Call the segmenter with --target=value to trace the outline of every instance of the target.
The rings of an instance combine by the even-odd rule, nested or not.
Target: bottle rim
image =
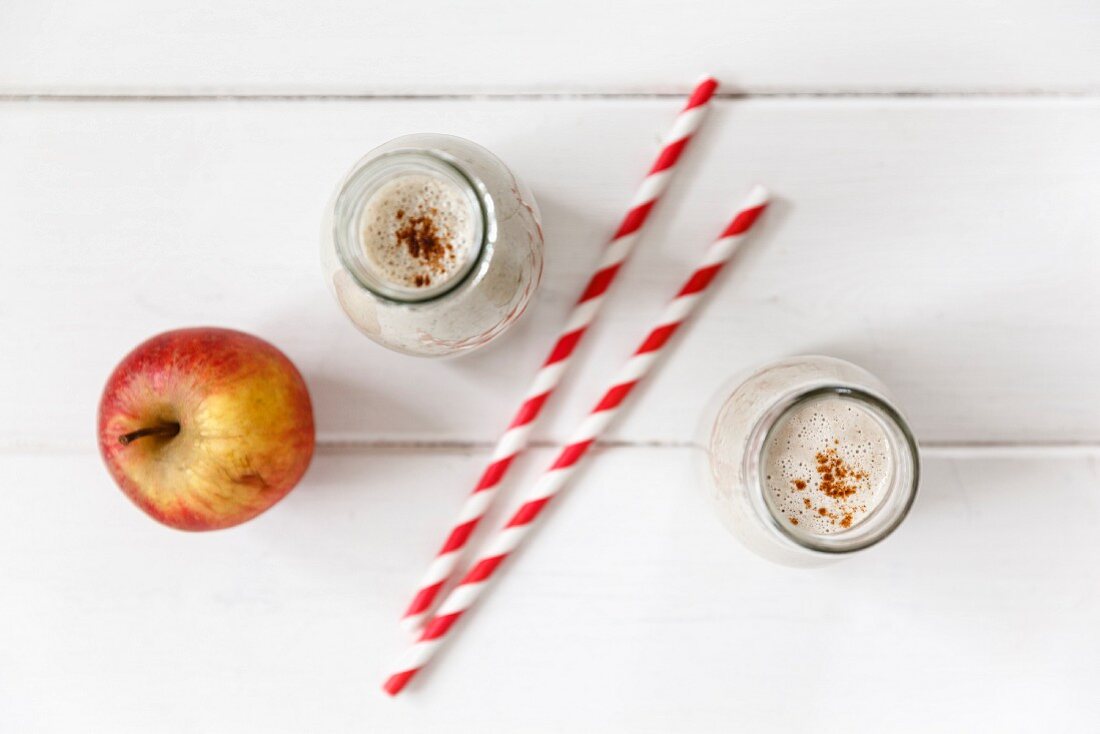
[[[357,283],[377,297],[397,303],[411,304],[428,303],[442,298],[459,288],[478,270],[489,247],[487,243],[492,206],[481,184],[449,156],[440,151],[408,148],[394,150],[358,163],[342,184],[335,198],[332,235],[338,259]],[[371,197],[381,186],[399,176],[417,172],[440,177],[456,185],[467,197],[474,220],[473,244],[464,263],[452,276],[436,285],[425,287],[404,286],[384,280],[374,272],[360,239],[360,222],[364,208]]]
[[[920,476],[919,448],[910,428],[904,418],[885,397],[866,389],[840,384],[825,384],[796,390],[779,397],[763,414],[755,424],[749,436],[747,450],[744,455],[744,476],[756,478],[751,485],[750,502],[759,520],[778,534],[786,542],[799,548],[822,554],[845,554],[865,549],[882,541],[896,530],[907,516],[916,498]],[[883,428],[891,447],[894,468],[887,497],[864,518],[851,528],[828,534],[817,534],[799,530],[781,521],[772,505],[763,467],[764,453],[770,439],[786,417],[806,403],[828,396],[834,396],[858,402]]]

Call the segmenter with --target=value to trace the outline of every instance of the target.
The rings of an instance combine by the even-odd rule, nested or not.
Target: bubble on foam
[[[872,512],[888,491],[893,468],[889,439],[877,420],[864,408],[847,397],[827,396],[799,406],[783,418],[770,437],[763,456],[763,467],[771,503],[783,523],[798,527],[798,532],[824,535],[842,532],[855,527]],[[846,496],[830,496],[821,489],[822,476],[819,455],[828,457],[826,467],[841,466],[846,473],[842,480],[854,491]]]
[[[380,186],[365,204],[360,221],[360,235],[364,254],[373,271],[382,280],[398,287],[441,286],[460,273],[476,247],[477,216],[466,193],[458,184],[441,176],[422,173],[411,173],[396,177]],[[411,222],[421,222],[428,218],[447,250],[443,257],[430,261],[415,255],[401,241],[397,234]]]

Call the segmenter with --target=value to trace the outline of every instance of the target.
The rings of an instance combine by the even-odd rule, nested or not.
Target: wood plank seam
[[[238,101],[261,102],[373,101],[386,102],[419,101],[645,101],[682,98],[682,93],[585,92],[524,93],[520,92],[435,94],[337,93],[250,93],[246,91],[175,93],[95,93],[0,93],[0,102],[187,102]],[[840,90],[761,90],[715,93],[714,99],[731,101],[761,99],[819,99],[823,100],[868,99],[943,99],[948,100],[985,99],[1100,99],[1100,89],[1035,89],[970,89],[944,90],[926,89]]]

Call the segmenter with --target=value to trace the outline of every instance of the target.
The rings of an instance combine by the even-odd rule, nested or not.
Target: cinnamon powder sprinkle
[[[395,233],[398,246],[405,248],[412,257],[418,259],[430,270],[440,273],[445,271],[444,261],[449,258],[453,258],[454,247],[440,231],[433,218],[429,215],[409,217]],[[414,285],[421,287],[432,284],[429,274],[415,275]],[[397,219],[404,219],[404,211],[400,209],[397,213]]]
[[[855,470],[840,456],[835,448],[831,447],[822,452],[818,452],[815,457],[817,463],[816,471],[820,476],[819,489],[828,496],[835,499],[845,498],[855,494],[858,489],[857,483],[868,478],[867,472]]]
[[[399,245],[406,248],[412,257],[430,262],[441,257],[445,251],[445,244],[440,237],[437,226],[432,218],[428,216],[416,216],[411,218],[395,233]]]
[[[839,453],[840,441],[831,437],[815,456],[814,472],[809,476],[789,479],[790,486],[796,491],[811,490],[802,496],[802,509],[797,509],[797,502],[787,508],[792,514],[786,516],[791,525],[800,525],[800,519],[805,519],[817,528],[821,522],[838,530],[848,530],[857,523],[861,513],[866,513],[866,504],[853,504],[853,496],[865,489],[869,489],[870,474],[856,464],[851,464]],[[823,496],[819,497],[813,492],[819,489]]]

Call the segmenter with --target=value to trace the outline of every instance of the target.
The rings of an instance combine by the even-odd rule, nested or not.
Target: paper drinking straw
[[[415,631],[421,627],[440,591],[459,563],[462,551],[479,522],[491,506],[497,490],[511,463],[526,447],[533,424],[561,379],[571,356],[600,309],[605,295],[635,244],[648,216],[667,187],[680,156],[700,125],[717,84],[713,78],[705,77],[694,89],[675,121],[658,156],[631,202],[629,210],[612,239],[549,354],[526,393],[522,403],[505,432],[497,442],[488,466],[462,507],[455,523],[433,562],[426,571],[402,621],[405,627]]]
[[[551,498],[562,489],[596,439],[610,423],[631,391],[649,371],[675,331],[691,314],[703,293],[736,249],[767,204],[767,192],[762,186],[753,188],[736,215],[715,243],[708,248],[702,261],[664,311],[657,323],[613,381],[602,397],[548,469],[525,496],[523,503],[503,528],[488,543],[488,548],[443,601],[436,615],[427,625],[416,643],[410,647],[394,674],[386,682],[383,689],[391,695],[397,695],[430,660],[456,622],[476,601],[497,569],[522,542]]]

